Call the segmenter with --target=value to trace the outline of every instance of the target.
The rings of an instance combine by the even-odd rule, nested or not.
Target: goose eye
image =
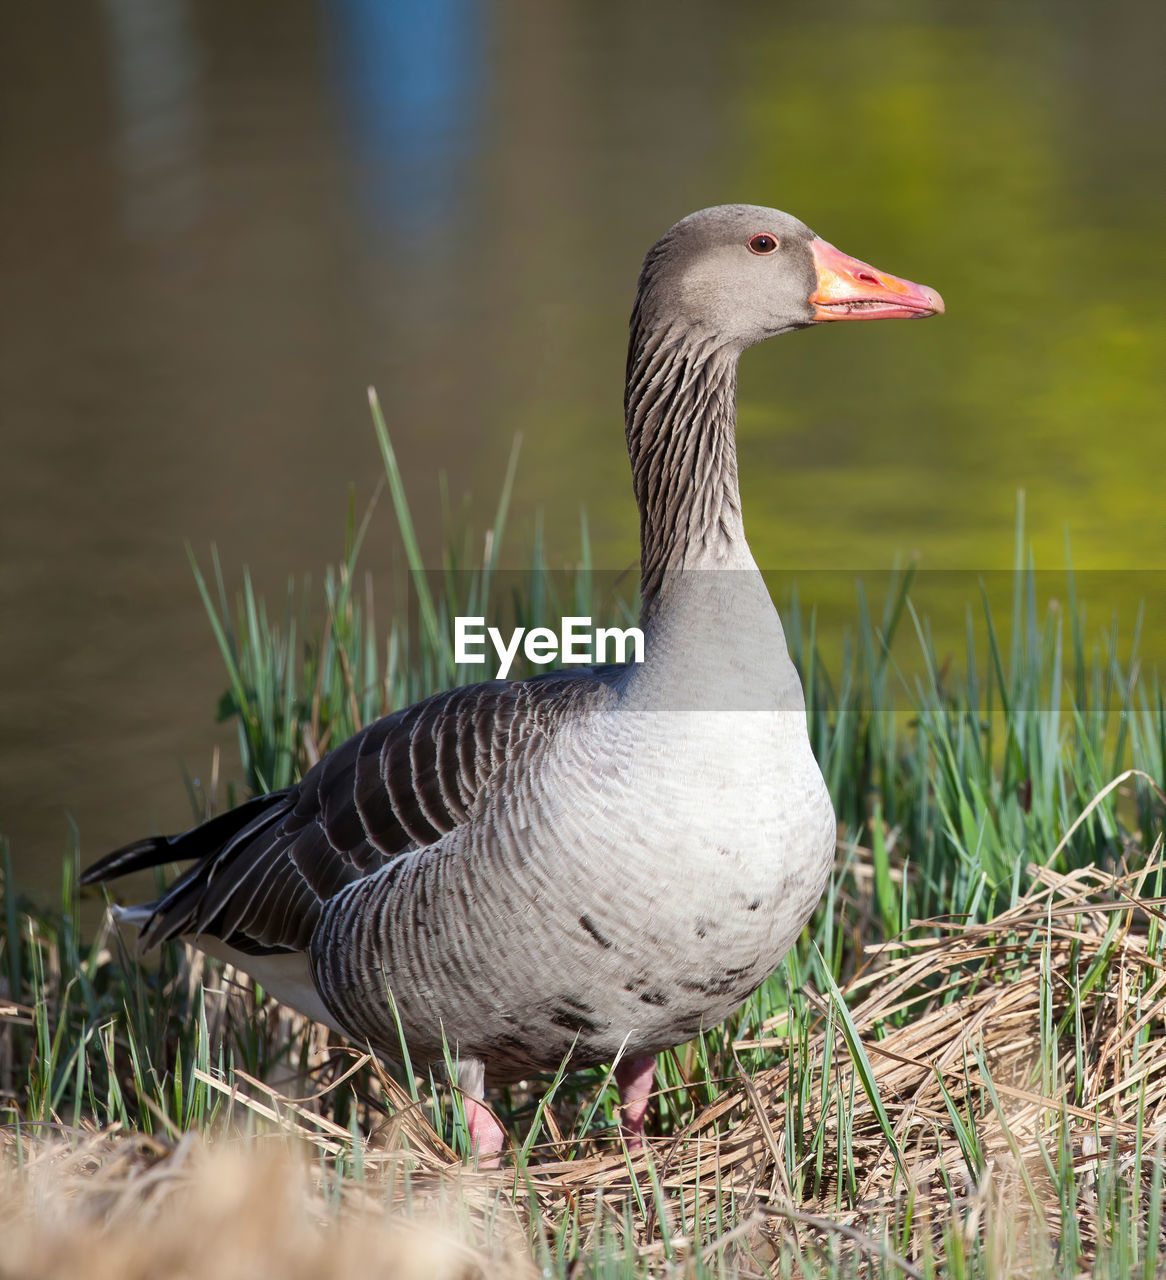
[[[773,235],[766,233],[759,233],[749,238],[748,247],[754,254],[765,255],[773,253],[778,248],[778,241]]]

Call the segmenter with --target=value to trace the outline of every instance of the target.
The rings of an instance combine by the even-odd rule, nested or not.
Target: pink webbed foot
[[[654,1081],[656,1061],[654,1056],[643,1056],[619,1062],[614,1073],[620,1096],[621,1131],[630,1150],[637,1150],[642,1147],[645,1123]]]

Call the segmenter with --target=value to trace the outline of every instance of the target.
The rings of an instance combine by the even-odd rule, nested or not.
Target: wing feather
[[[353,802],[359,811],[371,844],[384,855],[395,856],[409,846],[409,840],[396,821],[392,803],[382,781],[382,750],[390,735],[386,725],[387,718],[375,723],[364,736],[356,763],[353,790]]]
[[[140,942],[147,947],[181,935],[207,935],[249,955],[307,948],[324,904],[351,883],[434,843],[470,819],[502,764],[532,738],[552,732],[579,702],[608,688],[620,667],[545,674],[528,681],[479,684],[442,693],[371,723],[318,762],[295,787],[254,799],[183,834],[133,842],[88,868],[82,882],[90,885],[147,867],[194,859],[194,863],[150,909]]]

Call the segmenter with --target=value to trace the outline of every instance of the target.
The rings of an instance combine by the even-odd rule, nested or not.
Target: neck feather
[[[639,314],[633,317],[625,397],[626,435],[641,523],[641,592],[644,611],[650,610],[664,590],[666,575],[677,570],[724,565],[744,549],[735,442],[735,410],[738,352],[680,325],[648,325]]]

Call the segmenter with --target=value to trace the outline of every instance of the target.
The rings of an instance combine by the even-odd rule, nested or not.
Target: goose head
[[[760,206],[735,204],[712,207],[693,213],[673,226],[648,253],[641,275],[634,325],[652,328],[677,326],[720,347],[738,351],[778,334],[828,321],[926,317],[944,312],[944,302],[936,290],[893,276],[836,249],[791,214]]]

